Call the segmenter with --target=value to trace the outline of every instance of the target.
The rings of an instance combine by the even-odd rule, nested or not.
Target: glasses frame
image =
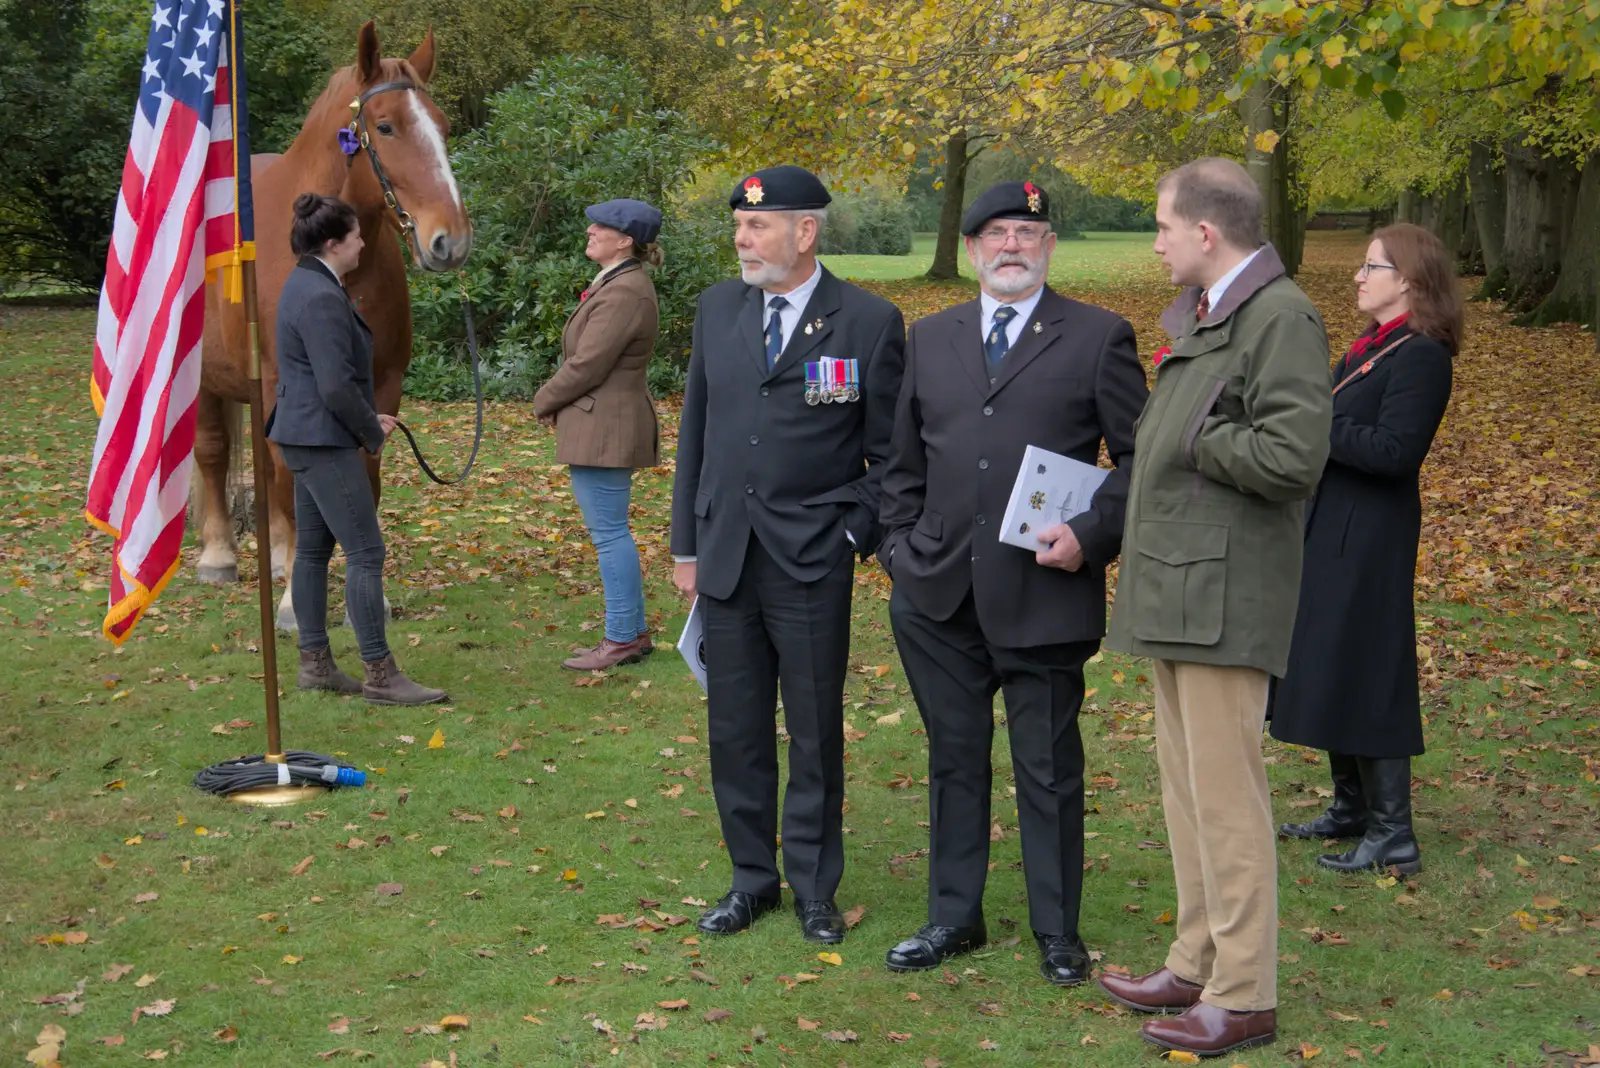
[[[980,242],[991,247],[1004,247],[1008,240],[1015,239],[1020,248],[1032,248],[1039,247],[1053,231],[1047,227],[1034,228],[1025,226],[1016,229],[986,228],[975,235]]]
[[[1369,277],[1374,270],[1398,270],[1397,266],[1393,264],[1385,264],[1368,262],[1364,262],[1358,269],[1357,274],[1364,277]]]

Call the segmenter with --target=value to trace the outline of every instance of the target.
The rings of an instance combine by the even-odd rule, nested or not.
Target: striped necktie
[[[1009,348],[1006,330],[1006,324],[1017,315],[1016,310],[1009,306],[1002,305],[994,312],[993,323],[984,343],[985,353],[989,363],[994,366],[1002,360]]]
[[[1209,291],[1202,293],[1196,311],[1196,318],[1197,322],[1203,322],[1207,317],[1210,311]]]

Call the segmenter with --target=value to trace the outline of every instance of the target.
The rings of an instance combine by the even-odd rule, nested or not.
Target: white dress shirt
[[[783,347],[785,351],[795,335],[802,327],[802,319],[807,306],[822,277],[822,268],[819,261],[811,276],[792,291],[781,294],[766,292],[763,299],[762,326],[764,330],[771,314],[771,301],[778,296],[783,296],[787,306],[779,310]],[[673,556],[675,563],[696,562],[698,556]],[[856,545],[854,537],[846,530],[846,536],[852,546]]]
[[[1042,296],[1043,285],[1027,298],[1006,305],[1016,310],[1016,315],[1005,324],[1007,350],[1015,345],[1027,321],[1032,315]],[[995,312],[1005,303],[986,293],[980,293],[981,319],[981,328],[980,339],[987,339],[994,324]]]
[[[1260,247],[1244,259],[1210,287],[1206,292],[1208,303],[1208,309],[1215,309],[1221,301],[1226,291],[1231,285],[1260,252]]]
[[[790,292],[779,294],[768,292],[764,294],[762,325],[764,330],[770,318],[772,300],[782,295],[787,305],[779,311],[782,333],[783,350],[786,350],[794,336],[800,328],[805,310],[822,277],[822,268],[819,262],[807,280]]]

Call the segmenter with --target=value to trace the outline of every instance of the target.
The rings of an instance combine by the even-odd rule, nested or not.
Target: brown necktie
[[[1196,311],[1196,316],[1197,322],[1203,322],[1208,316],[1210,309],[1209,292],[1204,292],[1201,296],[1198,303]]]

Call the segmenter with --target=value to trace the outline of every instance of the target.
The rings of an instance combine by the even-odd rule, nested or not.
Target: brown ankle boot
[[[361,682],[340,670],[334,661],[329,647],[324,646],[318,649],[300,650],[300,664],[298,678],[298,688],[305,690],[323,690],[343,694],[358,694],[364,692]]]
[[[448,698],[444,690],[421,686],[407,678],[399,669],[392,654],[382,660],[365,662],[366,680],[362,690],[367,701],[374,704],[410,706],[441,702]]]
[[[582,651],[563,662],[563,667],[578,671],[605,670],[619,665],[639,662],[647,654],[643,644],[649,640],[642,636],[627,642],[615,642],[607,638],[603,639],[599,645]]]

